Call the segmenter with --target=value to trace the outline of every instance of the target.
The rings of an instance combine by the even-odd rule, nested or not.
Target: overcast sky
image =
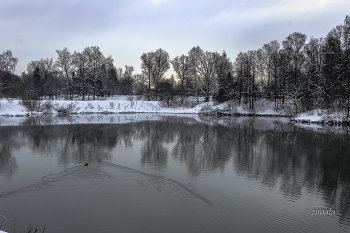
[[[81,51],[88,46],[98,46],[105,56],[112,55],[116,67],[134,66],[136,73],[140,73],[141,55],[146,52],[154,51],[161,48],[167,51],[172,59],[178,55],[185,54],[193,47],[198,45],[204,50],[221,52],[225,50],[233,62],[238,52],[256,49],[273,40],[277,40],[281,43],[288,35],[294,32],[301,32],[307,35],[309,40],[310,36],[319,37],[324,36],[336,25],[342,24],[346,15],[350,13],[350,0],[192,0],[58,0],[0,0],[0,53],[7,50],[11,50],[14,56],[20,58],[15,73],[20,74],[30,61],[48,57],[56,60],[57,56],[55,50],[67,47],[70,52]]]

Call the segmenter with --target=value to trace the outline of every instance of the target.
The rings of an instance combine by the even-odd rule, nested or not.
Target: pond
[[[19,121],[16,126],[0,126],[0,215],[7,218],[2,220],[1,229],[8,232],[25,232],[30,225],[41,232],[45,226],[45,233],[150,232],[333,232],[350,232],[350,137],[348,129],[340,129],[335,132],[334,128],[308,129],[290,123],[284,118],[234,117],[217,118],[193,116],[175,116],[139,114],[125,115],[105,115],[73,116],[69,118],[26,118]]]

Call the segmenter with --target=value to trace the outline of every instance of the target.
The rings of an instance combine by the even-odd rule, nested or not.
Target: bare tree
[[[293,77],[294,86],[297,82],[299,77],[300,77],[302,65],[304,61],[304,57],[303,48],[305,44],[307,36],[304,34],[298,32],[294,32],[294,33],[289,35],[282,43],[284,48],[287,52],[291,59],[291,69],[290,71]]]
[[[199,67],[199,57],[203,52],[203,51],[197,44],[197,46],[192,48],[188,53],[189,58],[191,66],[190,70],[191,70],[190,74],[190,78],[191,84],[189,84],[189,80],[187,80],[187,87],[188,91],[191,91],[197,98],[197,104],[198,102],[198,94],[200,89],[199,86],[198,65]]]
[[[141,65],[141,69],[143,73],[147,78],[148,86],[147,100],[149,101],[150,99],[150,93],[152,80],[152,76],[154,68],[153,58],[155,55],[155,53],[153,52],[147,52],[149,53],[144,53],[141,57],[142,64]]]
[[[137,94],[142,94],[145,84],[146,80],[146,76],[143,74],[134,74],[133,77],[133,89],[136,95]]]
[[[118,77],[116,69],[112,62],[106,62],[106,64],[103,64],[101,67],[101,76],[104,89],[105,97],[108,96],[113,95],[116,93],[116,89],[118,88],[120,77],[118,80]]]
[[[323,56],[322,48],[323,44],[323,38],[318,39],[311,37],[309,43],[304,46],[304,51],[305,57],[304,68],[306,75],[306,87],[308,91],[309,100],[312,105],[317,108],[321,107],[322,103],[322,96],[324,92],[323,84],[321,85],[322,70],[323,62],[322,58]]]
[[[125,71],[124,76],[127,77],[132,77],[132,74],[134,70],[133,66],[131,66],[125,65]]]
[[[37,81],[35,85],[40,85],[43,87],[36,86],[35,89],[42,89],[42,93],[45,99],[48,95],[51,99],[55,94],[57,97],[58,85],[58,73],[56,69],[55,64],[52,58],[45,58],[47,59],[42,59],[35,61],[31,61],[31,62],[27,64],[27,72],[33,76],[34,75],[40,76],[41,81]]]
[[[13,56],[11,51],[9,50],[6,51],[1,54],[0,55],[0,71],[5,72],[14,72],[16,66],[18,62],[18,58],[14,57]]]
[[[169,59],[169,55],[165,50],[159,49],[155,52],[151,52],[145,53],[141,56],[141,60],[142,62],[141,67],[143,74],[147,76],[148,80],[148,88],[147,99],[150,100],[150,96],[151,84],[154,84],[156,101],[157,100],[158,90],[158,85],[162,77],[166,71],[170,68]]]
[[[223,51],[222,55],[216,52],[214,53],[215,61],[215,71],[218,83],[218,92],[216,96],[216,98],[219,102],[223,102],[227,100],[230,92],[230,88],[232,88],[231,84],[232,80],[228,80],[229,78],[227,77],[232,77],[228,74],[232,71],[232,64],[225,51]]]
[[[170,67],[169,60],[169,55],[165,50],[159,49],[155,52],[153,59],[153,62],[154,66],[152,74],[152,80],[154,84],[155,88],[155,95],[157,101],[158,91],[158,85],[161,79],[165,73]]]
[[[11,84],[12,79],[11,77],[13,72],[15,71],[15,68],[18,62],[18,58],[14,57],[13,56],[11,51],[9,50],[6,51],[1,54],[0,55],[0,94],[4,89],[8,89],[14,86]],[[10,78],[5,78],[8,77]]]
[[[83,100],[85,100],[86,90],[86,78],[88,67],[88,66],[90,63],[89,54],[87,50],[85,48],[84,51],[80,53],[81,52],[76,52],[76,51],[73,53],[72,62],[76,71],[77,71],[78,75],[77,79],[80,81],[77,84],[82,92],[82,96]]]
[[[121,79],[120,84],[121,94],[126,95],[134,94],[133,93],[133,83],[132,74],[134,70],[133,66],[131,66],[125,65],[125,71]]]
[[[209,101],[210,96],[211,96],[215,93],[217,83],[215,69],[216,64],[215,53],[206,51],[205,52],[198,46],[191,49],[189,53],[190,59],[192,63],[192,72],[196,78],[196,80],[198,83],[198,87],[205,96],[205,102]]]
[[[344,81],[343,85],[345,90],[344,96],[345,94],[346,102],[347,116],[349,119],[350,113],[350,15],[347,15],[344,20],[342,39],[343,57],[343,67],[342,65],[344,72]]]
[[[245,56],[243,52],[240,52],[237,56],[235,60],[234,67],[236,75],[236,83],[238,83],[238,88],[239,96],[238,94],[239,104],[241,104],[241,102],[243,91],[244,74],[244,64],[245,60],[244,58]]]
[[[175,72],[176,72],[177,76],[180,80],[181,84],[181,95],[183,98],[184,94],[184,85],[185,83],[187,87],[187,82],[191,73],[192,64],[191,64],[189,56],[181,55],[180,57],[178,56],[176,57],[172,60],[169,62],[171,63],[173,67]]]
[[[105,58],[98,46],[92,46],[84,49],[84,51],[86,51],[89,61],[89,66],[88,66],[90,85],[90,90],[93,96],[93,100],[95,100],[96,94],[99,88],[98,84],[97,86],[97,81],[101,82],[100,76],[101,66],[106,63],[105,62]]]
[[[264,75],[267,76],[267,86],[269,89],[271,82],[272,77],[273,75],[276,80],[277,76],[277,69],[278,67],[277,62],[278,52],[280,48],[280,45],[278,41],[274,40],[267,44],[264,44],[261,50],[260,51],[260,56],[262,68],[262,72],[264,72]]]
[[[56,52],[58,55],[58,57],[55,63],[55,66],[59,68],[64,74],[68,85],[70,100],[72,100],[72,81],[69,76],[73,70],[72,56],[71,54],[66,47],[62,50],[56,50]]]

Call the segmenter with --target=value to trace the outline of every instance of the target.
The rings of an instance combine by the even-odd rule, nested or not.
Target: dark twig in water
[[[0,230],[1,230],[4,219],[7,219],[2,215],[0,215],[1,219],[2,219],[0,225]]]
[[[14,233],[15,233],[15,229],[16,219],[14,219]]]

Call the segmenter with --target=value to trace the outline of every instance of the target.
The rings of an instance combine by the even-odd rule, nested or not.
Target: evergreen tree
[[[44,91],[43,78],[38,67],[36,67],[34,71],[32,76],[33,80],[33,98],[35,99],[39,99],[44,95]]]

